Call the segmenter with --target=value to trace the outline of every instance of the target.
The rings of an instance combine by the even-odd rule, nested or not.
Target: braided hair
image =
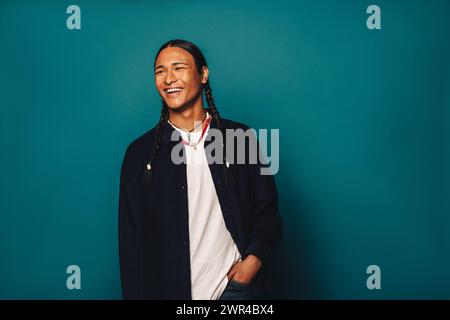
[[[144,186],[148,187],[150,184],[153,170],[152,165],[159,148],[161,137],[162,126],[168,118],[169,113],[167,104],[162,99],[162,106],[159,120],[155,128],[155,139],[151,151],[150,159],[144,170],[143,177]],[[161,51],[166,48],[171,47],[177,47],[185,50],[193,56],[196,68],[199,74],[202,74],[202,70],[205,65],[207,67],[206,59],[198,47],[194,44],[186,40],[179,39],[175,39],[167,42],[160,47],[155,57],[154,66]],[[206,100],[212,120],[216,123],[217,127],[221,132],[223,137],[225,137],[225,128],[219,113],[216,107],[209,81],[209,80],[202,86],[205,93]],[[223,165],[225,180],[227,186],[234,183],[234,180],[229,169],[229,165],[224,154]]]

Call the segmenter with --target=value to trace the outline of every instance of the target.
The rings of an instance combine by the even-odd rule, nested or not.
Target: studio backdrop
[[[450,212],[449,197],[450,165],[450,48],[449,1],[384,0],[222,1],[0,1],[0,299],[121,299],[118,253],[118,199],[120,168],[127,145],[157,123],[162,102],[154,86],[153,61],[158,48],[169,39],[180,38],[196,43],[204,53],[209,64],[211,88],[222,117],[245,123],[256,129],[279,129],[279,169],[275,176],[284,228],[282,245],[273,260],[273,297],[296,299],[367,299],[450,298]]]

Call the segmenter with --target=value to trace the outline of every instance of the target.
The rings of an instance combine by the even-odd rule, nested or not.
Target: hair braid
[[[206,99],[211,115],[211,116],[216,123],[219,130],[221,131],[224,140],[226,136],[225,128],[223,124],[219,113],[216,107],[214,99],[212,95],[212,91],[208,81],[204,86]],[[229,169],[229,164],[226,159],[224,151],[223,154],[223,164],[225,180],[227,185],[234,184],[234,180],[230,170]]]
[[[208,106],[210,110],[211,116],[216,123],[218,128],[218,129],[223,130],[223,126],[220,115],[216,107],[214,99],[212,95],[211,86],[210,88],[209,81],[204,85],[205,93],[205,95]]]
[[[160,116],[159,122],[157,124],[155,130],[155,139],[152,148],[150,159],[146,166],[144,170],[143,181],[145,186],[149,186],[151,180],[152,174],[152,164],[156,154],[159,148],[161,137],[162,126],[167,119],[168,115],[168,108],[164,101],[163,100]]]

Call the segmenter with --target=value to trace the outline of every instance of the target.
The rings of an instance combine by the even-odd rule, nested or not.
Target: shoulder
[[[153,142],[155,139],[155,128],[152,128],[140,136],[135,139],[128,145],[126,150],[126,154],[133,154],[137,153],[142,152],[143,149],[146,149],[153,144]]]
[[[123,158],[122,169],[127,172],[132,172],[136,168],[142,166],[145,161],[149,158],[155,138],[155,128],[152,128],[143,134],[132,141],[127,147]]]

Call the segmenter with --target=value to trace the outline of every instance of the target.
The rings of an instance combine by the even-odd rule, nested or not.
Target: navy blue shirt
[[[189,236],[186,164],[174,164],[171,159],[172,149],[179,141],[171,141],[173,127],[166,122],[162,126],[160,146],[152,163],[152,177],[148,186],[144,185],[143,178],[155,138],[155,127],[128,145],[121,169],[119,203],[119,251],[122,291],[124,299],[191,299]],[[251,165],[247,160],[245,164],[230,164],[229,168],[232,178],[231,182],[225,182],[224,164],[214,163],[209,165],[226,226],[244,259],[249,253],[257,256],[262,262],[262,267],[255,278],[263,279],[271,258],[281,241],[282,226],[278,208],[278,198],[273,175],[260,175],[261,161]],[[248,130],[248,126],[222,118],[224,128]],[[211,121],[211,128],[217,128],[215,121]],[[247,155],[249,150],[247,138],[245,151]],[[205,140],[205,149],[211,141]]]

